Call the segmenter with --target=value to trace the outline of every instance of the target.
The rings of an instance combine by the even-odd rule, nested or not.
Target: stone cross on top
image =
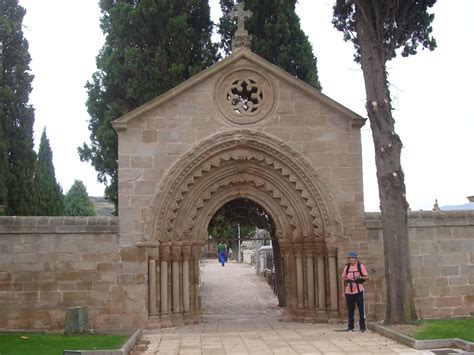
[[[232,40],[232,45],[233,51],[240,47],[245,47],[250,48],[251,40],[245,27],[245,19],[252,17],[252,12],[249,10],[244,10],[245,4],[239,1],[234,8],[230,13],[231,19],[237,19],[237,29]]]

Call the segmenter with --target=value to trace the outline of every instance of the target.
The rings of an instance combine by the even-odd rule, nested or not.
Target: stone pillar
[[[171,249],[172,271],[172,310],[174,314],[180,312],[180,266],[181,246],[174,244]]]
[[[148,262],[148,275],[149,283],[148,287],[149,293],[149,314],[152,316],[156,316],[157,312],[156,301],[157,295],[156,290],[157,292],[156,283],[156,261],[151,259]]]
[[[326,306],[326,280],[325,253],[326,247],[324,242],[320,241],[315,244],[315,252],[317,260],[317,313],[318,321],[327,321],[328,317]]]
[[[293,316],[297,306],[296,295],[296,277],[295,264],[292,249],[292,241],[283,238],[278,241],[284,265],[283,264],[284,283],[286,304],[285,311],[285,317],[289,320],[293,320]]]
[[[160,289],[161,293],[160,298],[160,311],[161,325],[164,327],[168,327],[172,326],[169,316],[168,299],[168,265],[170,258],[170,245],[166,244],[160,246],[160,254],[161,258],[160,267]]]
[[[296,260],[296,267],[297,301],[297,308],[301,311],[304,307],[304,285],[303,262],[303,246],[302,241],[295,241],[294,244],[294,252]]]
[[[183,308],[186,325],[187,324],[191,323],[191,319],[190,314],[191,309],[190,304],[191,304],[190,285],[190,268],[191,248],[191,244],[184,244],[182,248],[182,254],[183,262],[182,260],[183,278],[183,283],[182,281],[183,289]]]
[[[330,289],[330,320],[337,321],[339,320],[338,307],[338,286],[337,263],[336,259],[337,255],[337,248],[331,246],[328,250],[328,258]]]
[[[305,241],[304,246],[304,254],[306,261],[307,295],[307,308],[310,310],[314,310],[315,306],[315,296],[314,273],[314,244],[310,241]]]
[[[193,322],[198,324],[201,317],[201,305],[199,293],[200,271],[199,263],[202,255],[202,245],[199,243],[195,243],[192,247],[193,268],[194,278],[192,285],[193,302],[194,306],[193,315]]]

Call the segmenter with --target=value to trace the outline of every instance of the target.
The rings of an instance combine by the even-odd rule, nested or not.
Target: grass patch
[[[25,333],[26,334],[17,333],[4,333],[0,335],[0,355],[7,355],[63,355],[63,350],[108,350],[119,349],[127,340],[129,336],[119,335],[109,335],[97,334],[75,335],[51,334]]]
[[[465,341],[474,342],[474,318],[469,318],[467,319],[434,320],[419,321],[420,329],[415,333],[415,337],[417,340],[440,339],[457,338],[465,340]]]

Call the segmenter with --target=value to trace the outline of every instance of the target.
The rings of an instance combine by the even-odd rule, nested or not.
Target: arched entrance
[[[244,198],[251,200],[263,207],[273,217],[283,266],[286,311],[293,320],[323,322],[339,317],[335,242],[335,238],[341,235],[341,228],[330,199],[313,169],[303,156],[279,139],[263,133],[247,130],[233,130],[217,134],[202,142],[185,154],[176,162],[163,179],[147,214],[143,242],[150,242],[149,263],[149,313],[153,322],[159,322],[161,327],[199,321],[201,310],[198,286],[199,274],[199,262],[202,252],[202,247],[207,240],[207,227],[212,216],[226,203],[235,199]]]

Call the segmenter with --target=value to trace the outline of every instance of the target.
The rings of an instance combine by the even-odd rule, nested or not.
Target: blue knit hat
[[[358,256],[356,252],[350,252],[348,256],[350,258],[357,258],[357,256]]]

